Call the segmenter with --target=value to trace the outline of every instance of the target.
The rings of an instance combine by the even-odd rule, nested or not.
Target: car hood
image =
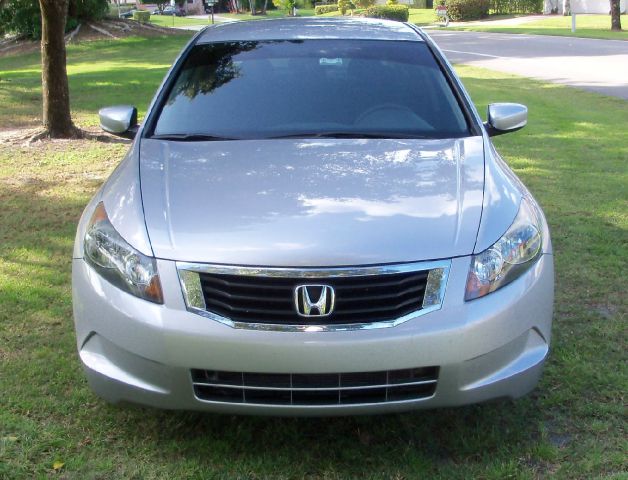
[[[141,192],[147,228],[154,253],[157,257],[179,261],[268,266],[329,266],[373,264],[437,259],[472,254],[482,211],[484,176],[484,157],[482,136],[463,139],[430,140],[354,139],[310,139],[186,142],[143,139],[140,148]]]

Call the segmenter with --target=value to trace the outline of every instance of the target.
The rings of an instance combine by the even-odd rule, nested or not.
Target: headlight
[[[534,204],[528,198],[523,197],[516,218],[505,234],[494,244],[486,250],[472,257],[471,265],[466,285],[465,300],[470,300],[484,296],[513,281],[530,268],[541,255],[542,245],[542,230],[540,216]]]
[[[102,201],[96,208],[88,225],[84,240],[84,258],[98,273],[114,285],[133,295],[155,303],[163,304],[163,296],[155,259],[144,255],[129,245],[114,228],[108,218]]]

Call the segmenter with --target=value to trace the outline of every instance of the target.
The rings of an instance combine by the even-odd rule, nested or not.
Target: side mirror
[[[138,127],[137,120],[137,111],[136,107],[129,105],[120,105],[116,106],[106,107],[99,110],[100,125],[103,130],[109,133],[126,138],[133,139],[137,132]]]
[[[527,124],[528,110],[526,106],[514,103],[495,103],[488,106],[487,121],[484,125],[489,135],[494,136],[516,131],[522,128]]]

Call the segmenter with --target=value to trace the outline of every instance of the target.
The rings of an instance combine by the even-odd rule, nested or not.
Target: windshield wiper
[[[301,138],[338,138],[357,139],[361,138],[374,139],[424,139],[429,137],[414,134],[402,133],[380,132],[362,132],[340,131],[333,131],[329,132],[303,132],[291,134],[263,137],[258,139],[278,139]],[[205,134],[161,134],[157,135],[151,135],[150,139],[166,140],[186,142],[203,141],[218,141],[241,140],[241,138],[231,137],[227,137]]]
[[[226,137],[213,135],[203,134],[162,134],[160,135],[153,135],[148,138],[153,139],[179,141],[185,142],[187,141],[191,142],[198,141],[220,141],[237,140],[237,138]]]
[[[381,132],[362,132],[340,131],[332,131],[330,132],[305,132],[267,137],[265,138],[272,139],[299,138],[357,138],[380,139],[424,139],[429,137],[420,135],[405,133]]]

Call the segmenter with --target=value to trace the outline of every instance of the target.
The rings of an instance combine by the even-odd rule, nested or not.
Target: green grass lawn
[[[410,8],[408,21],[415,24],[420,26],[433,24],[434,23],[439,23],[442,21],[437,18],[433,9],[424,9]]]
[[[460,67],[460,76],[483,112],[489,101],[517,101],[530,106],[530,124],[522,131],[494,139],[498,149],[543,205],[552,230],[556,265],[556,299],[552,351],[541,383],[532,395],[517,401],[385,416],[319,419],[281,419],[227,416],[111,406],[96,398],[88,389],[77,357],[72,320],[70,285],[71,255],[76,223],[84,205],[128,149],[126,144],[105,144],[92,141],[55,141],[29,147],[0,145],[0,417],[0,479],[62,478],[66,479],[163,478],[246,479],[439,479],[625,478],[628,472],[625,397],[628,388],[625,272],[628,266],[628,202],[626,197],[628,148],[625,127],[628,123],[628,101],[469,67]],[[73,114],[82,125],[95,125],[97,107],[113,103],[135,103],[143,112],[168,66],[187,36],[92,43],[70,47],[68,54]],[[39,63],[36,54],[0,59],[0,128],[33,123],[40,109]]]
[[[571,32],[571,16],[557,16],[553,15],[540,20],[511,26],[491,26],[489,21],[481,25],[474,25],[466,27],[455,27],[458,29],[489,32],[504,33],[548,35],[624,40],[628,40],[628,15],[622,15],[621,18],[623,30],[620,32],[614,32],[610,30],[611,20],[609,15],[576,15],[576,32]]]

